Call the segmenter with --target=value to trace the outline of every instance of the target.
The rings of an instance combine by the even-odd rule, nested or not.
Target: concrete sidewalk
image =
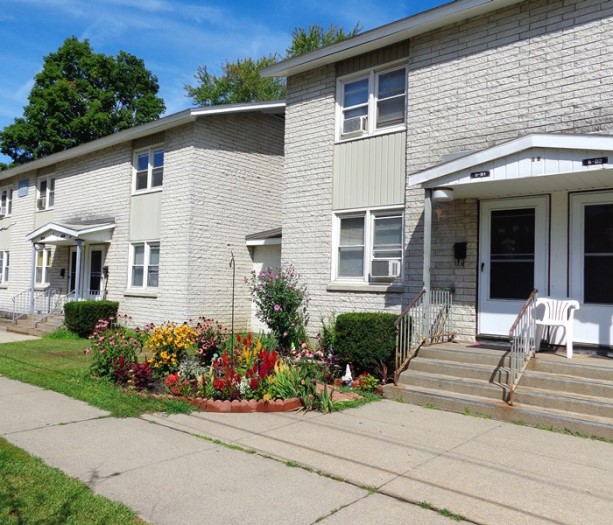
[[[423,503],[458,514],[477,524],[610,524],[613,516],[613,445],[490,420],[437,411],[386,400],[331,415],[317,413],[148,415],[140,419],[117,419],[87,405],[61,395],[0,377],[0,436],[90,485],[96,492],[122,502],[138,511],[144,519],[158,523],[315,523],[373,523],[452,524],[449,519],[417,505]],[[244,449],[231,449],[212,442],[217,439]],[[331,477],[290,466],[297,463]]]
[[[59,394],[0,377],[0,436],[69,475],[85,482],[97,493],[124,503],[137,511],[144,520],[160,524],[272,524],[281,523],[304,524],[376,523],[385,524],[448,525],[451,521],[437,513],[342,481],[336,480],[259,455],[229,448],[167,426],[174,425],[171,419],[151,417],[152,421],[110,418],[105,412]],[[262,415],[261,424],[279,425],[263,414],[253,414],[252,424]],[[197,426],[207,421],[196,417],[186,416],[186,420]]]

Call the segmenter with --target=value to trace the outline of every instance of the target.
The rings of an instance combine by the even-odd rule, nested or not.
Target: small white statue
[[[343,385],[347,387],[351,387],[353,382],[351,371],[349,364],[347,364],[345,374],[346,375],[342,376]]]

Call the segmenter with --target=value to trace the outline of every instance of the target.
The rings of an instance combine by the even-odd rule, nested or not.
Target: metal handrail
[[[16,295],[12,298],[13,306],[13,322],[25,317],[28,315],[32,315],[33,324],[35,324],[48,315],[52,310],[53,297],[61,294],[61,289],[57,288],[46,288],[42,290],[36,290],[28,289]]]
[[[536,301],[538,297],[538,290],[533,289],[528,298],[520,310],[516,319],[509,332],[509,336],[511,344],[510,359],[510,371],[507,382],[509,387],[508,404],[512,406],[514,402],[514,395],[518,384],[530,360],[535,354],[536,341],[535,336],[536,329],[535,320]]]
[[[418,349],[426,343],[431,344],[452,339],[452,295],[450,290],[429,290],[423,289],[403,311],[395,321],[396,333],[396,351],[394,383],[397,384],[400,373],[407,368],[410,361],[416,354]]]

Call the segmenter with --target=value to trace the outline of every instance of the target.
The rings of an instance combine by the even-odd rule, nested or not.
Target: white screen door
[[[543,196],[490,201],[482,201],[480,221],[479,297],[478,314],[479,334],[507,335],[517,315],[533,288],[537,288],[542,296],[548,294],[548,257],[549,251],[548,198]]]
[[[613,192],[599,192],[597,193],[583,193],[571,195],[570,216],[570,297],[579,301],[581,305],[579,311],[575,312],[574,341],[613,346]]]

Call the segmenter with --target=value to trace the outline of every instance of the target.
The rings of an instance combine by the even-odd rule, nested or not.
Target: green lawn
[[[0,437],[0,522],[4,525],[67,525],[99,525],[126,524],[135,525],[141,522],[133,511],[125,506],[95,495],[84,483],[66,476],[59,470],[48,466],[39,459],[30,456],[20,449],[11,445]]]
[[[110,383],[93,378],[88,370],[92,359],[82,353],[88,345],[88,340],[45,339],[0,344],[0,375],[55,391],[86,402],[91,405],[109,411],[115,417],[135,417],[147,412],[187,413],[193,409],[190,404],[179,400],[144,398],[122,390]]]

